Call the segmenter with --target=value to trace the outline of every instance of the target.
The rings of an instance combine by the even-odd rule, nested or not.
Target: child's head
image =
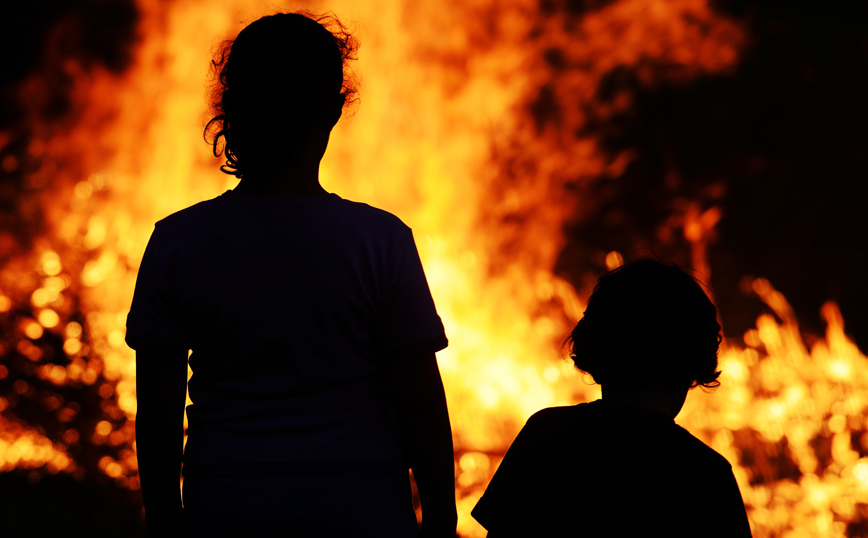
[[[316,17],[305,12],[271,14],[256,20],[243,29],[234,40],[223,42],[213,63],[216,80],[212,97],[212,118],[206,127],[206,139],[210,139],[216,156],[221,152],[218,143],[222,136],[227,163],[220,170],[241,177],[252,168],[262,168],[275,162],[298,159],[305,143],[314,136],[319,137],[329,132],[341,114],[342,107],[355,101],[356,83],[347,65],[354,57],[359,44],[333,15]]]
[[[627,264],[602,276],[591,295],[584,315],[571,334],[571,356],[577,369],[589,374],[601,385],[608,383],[635,386],[652,386],[683,389],[699,386],[718,387],[717,355],[721,337],[715,307],[695,279],[675,265],[644,259]]]

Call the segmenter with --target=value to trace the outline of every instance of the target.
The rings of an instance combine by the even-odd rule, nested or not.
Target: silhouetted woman
[[[677,266],[642,259],[601,276],[583,316],[571,334],[572,357],[578,370],[590,374],[602,387],[602,399],[591,403],[545,409],[532,416],[515,440],[472,514],[488,531],[491,538],[525,536],[630,537],[637,536],[749,538],[750,529],[741,495],[727,460],[673,422],[692,387],[718,387],[717,353],[721,337],[715,308],[696,281]]]
[[[417,536],[407,468],[412,467],[424,510],[420,536],[454,536],[456,523],[451,431],[435,353],[448,343],[434,306],[410,229],[389,213],[327,193],[319,183],[318,170],[332,130],[355,91],[345,69],[357,45],[335,18],[290,13],[263,17],[244,28],[213,65],[219,74],[214,116],[205,131],[212,134],[215,156],[223,138],[226,162],[220,169],[241,179],[237,188],[158,221],[142,261],[127,325],[127,342],[137,351],[137,452],[149,534],[166,537],[186,525],[187,536],[247,536],[264,532],[296,536]],[[179,489],[188,349],[191,370],[188,442],[183,452],[184,504]]]

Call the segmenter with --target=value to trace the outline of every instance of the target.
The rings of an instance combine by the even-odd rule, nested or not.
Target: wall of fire
[[[339,124],[322,171],[326,188],[397,213],[414,228],[429,280],[452,344],[440,357],[453,418],[461,534],[482,535],[468,514],[525,418],[541,407],[588,401],[598,394],[558,354],[597,275],[632,258],[654,255],[697,268],[713,288],[726,334],[721,388],[713,394],[694,393],[677,421],[726,456],[735,468],[756,536],[868,536],[868,360],[862,351],[868,346],[868,259],[865,203],[868,39],[859,5],[799,7],[792,3],[749,0],[484,0],[443,2],[287,2],[286,9],[332,10],[355,27],[360,41],[361,104],[354,117]],[[231,187],[201,140],[210,49],[274,5],[245,2],[76,0],[24,4],[11,9],[10,21],[22,31],[0,34],[5,59],[0,84],[0,507],[6,530],[61,532],[84,527],[97,537],[142,534],[134,444],[135,372],[132,352],[123,345],[123,329],[139,259],[155,219]]]

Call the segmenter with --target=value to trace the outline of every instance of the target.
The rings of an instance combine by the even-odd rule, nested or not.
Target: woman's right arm
[[[390,385],[394,410],[402,443],[406,451],[419,493],[422,509],[422,522],[419,537],[447,537],[452,538],[456,537],[457,517],[455,498],[454,457],[451,428],[445,394],[435,354],[431,353],[423,357],[395,362],[392,366]]]

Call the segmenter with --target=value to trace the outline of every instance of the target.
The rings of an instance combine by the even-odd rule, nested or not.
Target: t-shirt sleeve
[[[388,356],[418,356],[444,349],[448,344],[441,319],[437,313],[411,231],[407,229],[398,242],[389,271],[387,290],[378,317],[377,337],[378,347]]]
[[[750,538],[752,535],[743,500],[737,483],[730,466],[726,465],[719,473],[720,478],[708,496],[710,512],[715,513],[714,522],[714,531],[708,535],[724,538]]]
[[[135,350],[146,344],[169,344],[186,345],[177,316],[173,297],[171,275],[168,269],[169,262],[166,258],[162,231],[158,223],[147,245],[138,273],[131,308],[127,318],[126,343]]]
[[[537,511],[535,500],[539,491],[537,474],[539,458],[548,456],[539,453],[541,441],[538,426],[540,419],[538,414],[531,417],[513,442],[481,498],[473,509],[471,515],[494,536],[532,536],[534,531],[534,524],[530,520]]]

